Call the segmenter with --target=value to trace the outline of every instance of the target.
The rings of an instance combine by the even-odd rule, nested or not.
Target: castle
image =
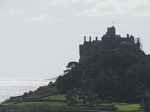
[[[140,49],[141,43],[140,44],[140,39],[138,38],[134,38],[134,36],[127,34],[127,36],[125,37],[121,37],[121,36],[116,34],[116,30],[114,26],[107,28],[107,30],[106,34],[102,36],[101,41],[97,39],[99,38],[97,36],[96,39],[92,41],[91,42],[91,37],[89,37],[89,41],[86,41],[86,36],[84,36],[84,41],[83,45],[80,45],[79,48],[80,59],[79,62],[81,63],[89,56],[96,54],[102,50],[104,49],[109,50],[107,49],[112,49],[117,48],[123,46],[133,46],[139,49]]]

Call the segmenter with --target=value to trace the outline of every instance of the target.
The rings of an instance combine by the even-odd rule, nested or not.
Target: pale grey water
[[[25,92],[29,92],[30,90],[33,91],[37,89],[37,88],[41,86],[46,86],[51,80],[34,79],[0,79],[0,103],[1,103],[12,96],[16,96],[23,95]]]

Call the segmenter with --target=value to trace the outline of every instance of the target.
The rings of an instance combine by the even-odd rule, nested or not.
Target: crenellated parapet
[[[106,34],[101,37],[101,40],[98,40],[98,37],[95,37],[95,40],[92,41],[92,37],[90,36],[88,41],[86,40],[86,36],[84,36],[84,41],[83,45],[80,45],[79,48],[80,60],[78,61],[82,63],[88,56],[91,56],[99,52],[104,49],[110,49],[117,48],[123,46],[133,46],[138,48],[139,49],[140,49],[141,43],[140,44],[140,40],[139,38],[135,39],[134,36],[127,34],[127,36],[125,37],[121,37],[121,36],[116,34],[116,30],[114,26],[107,28],[107,30]]]

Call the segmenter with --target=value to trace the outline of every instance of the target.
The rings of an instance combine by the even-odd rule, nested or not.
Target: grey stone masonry
[[[79,51],[80,57],[79,61],[80,63],[84,62],[85,59],[89,56],[91,56],[98,53],[102,50],[104,49],[108,50],[106,49],[111,49],[120,47],[124,46],[123,47],[129,46],[133,47],[133,46],[139,49],[140,49],[141,43],[140,44],[140,39],[128,34],[127,35],[126,37],[121,37],[121,36],[116,34],[116,30],[114,26],[107,28],[107,30],[106,34],[101,37],[101,40],[98,40],[98,37],[94,38],[96,39],[92,41],[91,39],[91,35],[89,38],[89,41],[86,40],[86,36],[84,36],[84,43],[81,45],[79,45]]]

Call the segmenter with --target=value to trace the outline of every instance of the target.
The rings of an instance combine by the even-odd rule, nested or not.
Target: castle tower
[[[107,29],[107,33],[105,33],[111,36],[111,37],[115,37],[116,31],[115,27],[113,26],[108,28]]]
[[[96,39],[92,41],[91,39],[91,35],[89,38],[89,41],[85,41],[85,37],[84,36],[84,41],[83,45],[81,45],[79,46],[79,50],[80,60],[79,61],[80,63],[84,62],[84,61],[88,56],[92,56],[94,54],[98,53],[101,49],[102,46],[101,41],[98,40],[98,37],[94,38]]]
[[[116,30],[114,26],[107,28],[107,30],[106,34],[102,36],[101,40],[102,41],[98,40],[98,37],[94,38],[96,39],[92,41],[91,39],[91,35],[89,38],[89,41],[86,41],[86,37],[84,37],[84,43],[81,45],[80,46],[79,50],[80,58],[79,62],[82,63],[89,57],[98,53],[103,50],[116,49],[114,48],[125,47],[133,47],[133,46],[139,49],[140,49],[141,43],[140,44],[140,39],[138,38],[135,42],[135,39],[133,35],[129,36],[129,35],[128,33],[126,37],[121,37],[121,36],[116,34]]]

